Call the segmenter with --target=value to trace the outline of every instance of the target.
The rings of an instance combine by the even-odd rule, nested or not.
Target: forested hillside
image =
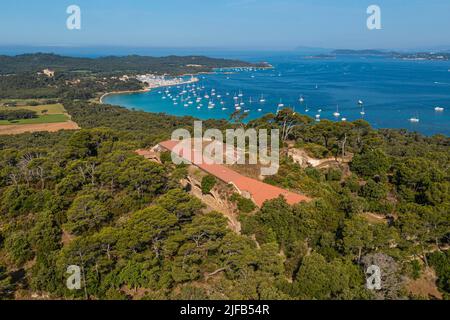
[[[406,285],[433,269],[437,276],[436,283],[443,298],[449,298],[450,257],[447,252],[450,232],[449,202],[450,138],[442,136],[429,137],[398,130],[374,130],[362,120],[352,123],[315,122],[311,119],[288,111],[251,122],[246,126],[258,128],[267,127],[284,129],[287,117],[297,125],[283,136],[285,146],[292,144],[322,157],[354,156],[349,168],[318,169],[301,167],[284,154],[279,174],[265,181],[312,196],[313,202],[289,206],[282,198],[268,202],[259,210],[241,210],[242,234],[232,233],[221,213],[205,211],[202,203],[180,187],[179,180],[187,175],[187,167],[153,163],[134,154],[134,149],[151,146],[169,137],[174,128],[192,127],[192,119],[136,112],[116,107],[66,100],[63,105],[83,130],[76,132],[40,133],[0,137],[0,294],[2,298],[29,297],[33,294],[49,298],[134,299],[370,299],[431,298],[413,294]],[[374,292],[365,289],[365,267],[378,264],[385,273],[383,290]],[[86,283],[85,290],[69,291],[65,286],[67,265],[81,265]],[[204,127],[228,128],[229,123],[210,121]]]
[[[139,56],[135,55],[122,57],[116,56],[112,56],[96,58],[82,58],[61,56],[53,54],[37,53],[39,54],[27,54],[15,56],[0,56],[0,74],[12,74],[28,72],[38,72],[46,68],[50,68],[58,72],[79,72],[102,73],[147,73],[178,75],[190,73],[205,72],[210,72],[215,68],[238,67],[268,67],[264,64],[254,64],[236,60],[218,59],[201,56],[179,56],[157,57]]]

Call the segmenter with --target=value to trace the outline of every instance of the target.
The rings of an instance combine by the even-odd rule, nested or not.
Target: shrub
[[[428,259],[429,263],[435,270],[438,277],[438,281],[437,282],[439,289],[446,293],[450,293],[450,252],[449,251],[445,252],[435,252],[429,255],[428,254]]]
[[[172,161],[172,159],[171,152],[161,152],[160,157],[161,162],[164,164],[171,163]]]
[[[8,120],[10,121],[22,119],[28,119],[35,118],[37,117],[37,113],[33,111],[22,109],[18,109],[16,110],[8,110],[0,111],[0,120]]]
[[[337,169],[329,169],[326,174],[327,181],[340,181],[342,178],[343,174],[341,170]]]
[[[216,178],[210,175],[206,175],[208,176],[203,177],[201,184],[202,193],[204,194],[208,194],[213,189],[216,184]]]
[[[253,212],[256,208],[255,204],[249,199],[247,199],[238,194],[233,194],[230,199],[232,201],[236,203],[238,207],[238,210],[243,213],[248,213]]]
[[[330,156],[330,152],[324,147],[323,146],[312,143],[309,143],[304,145],[304,150],[312,157],[320,159],[324,159]]]

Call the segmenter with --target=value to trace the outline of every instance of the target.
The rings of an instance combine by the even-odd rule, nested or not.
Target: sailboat
[[[363,117],[366,113],[365,112],[364,106],[362,106],[362,111],[360,113]]]
[[[260,103],[265,103],[266,102],[266,98],[265,100],[263,93],[261,96]]]
[[[358,105],[362,106],[364,103],[362,100],[358,100]]]
[[[336,112],[333,113],[333,114],[336,118],[340,117],[341,114],[339,112],[339,106],[337,106]]]
[[[420,121],[417,111],[415,115],[415,116],[410,118],[409,121],[409,122],[414,123],[419,123]]]
[[[304,101],[305,101],[303,96],[301,96],[299,100],[300,103],[304,103]]]
[[[437,112],[443,112],[444,110],[444,108],[442,107],[436,107],[433,109]]]

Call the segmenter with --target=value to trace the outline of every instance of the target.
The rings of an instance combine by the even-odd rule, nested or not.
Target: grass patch
[[[24,119],[11,121],[5,120],[0,120],[0,125],[10,125],[31,124],[35,124],[54,123],[67,122],[69,119],[67,115],[63,114],[50,114],[48,115],[42,115],[37,118],[31,119]]]
[[[2,106],[0,107],[0,111],[4,110],[8,111],[20,109],[24,109],[36,112],[39,115],[61,115],[66,113],[66,112],[62,104],[48,104],[48,105],[26,106],[10,107]],[[45,113],[43,112],[46,111]]]

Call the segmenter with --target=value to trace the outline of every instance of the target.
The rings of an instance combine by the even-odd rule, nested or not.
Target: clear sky
[[[75,46],[203,47],[261,49],[288,49],[302,46],[332,48],[381,48],[406,49],[445,46],[450,48],[450,0],[69,0],[3,0],[0,5],[0,45]],[[369,31],[366,25],[367,7],[372,4],[380,5],[382,15],[382,30]],[[66,8],[73,3],[81,8],[81,30],[67,30],[66,25]]]

